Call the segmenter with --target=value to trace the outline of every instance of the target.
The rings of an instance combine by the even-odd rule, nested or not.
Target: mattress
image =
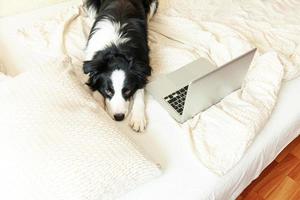
[[[300,78],[283,83],[275,109],[269,121],[263,130],[258,136],[241,161],[228,173],[224,176],[220,177],[215,174],[205,167],[194,155],[191,147],[189,135],[182,131],[182,128],[162,109],[156,114],[157,118],[151,118],[147,130],[144,134],[138,135],[133,134],[126,122],[117,124],[140,146],[150,155],[153,160],[160,164],[163,170],[163,175],[155,180],[139,187],[121,198],[130,200],[141,199],[145,200],[149,199],[187,199],[191,200],[208,199],[234,199],[251,181],[255,179],[268,164],[275,158],[278,153],[298,135],[300,126],[300,96],[299,92],[300,86]],[[9,74],[14,75],[27,70],[26,66],[21,68],[15,66],[22,66],[16,58],[24,56],[22,51],[15,51],[16,48],[9,46],[11,38],[11,33],[17,29],[18,25],[23,26],[30,23],[31,19],[40,18],[51,15],[66,7],[72,5],[72,2],[64,3],[27,14],[14,17],[0,19],[0,36],[2,43],[0,44],[4,53],[0,55],[0,60],[4,65],[3,71]],[[159,103],[154,103],[147,107],[147,112],[149,112],[155,107],[159,107]],[[147,97],[151,100],[151,95]]]

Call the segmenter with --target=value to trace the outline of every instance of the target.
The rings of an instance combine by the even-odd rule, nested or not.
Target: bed
[[[282,85],[276,106],[268,122],[252,144],[238,164],[224,176],[218,176],[202,164],[193,154],[190,142],[190,135],[183,132],[181,127],[169,116],[167,112],[160,108],[155,118],[150,118],[149,124],[145,133],[140,135],[133,134],[126,122],[116,124],[127,132],[129,137],[145,150],[145,152],[157,163],[161,165],[163,172],[162,176],[130,192],[121,198],[123,200],[146,199],[187,199],[191,200],[208,199],[235,199],[263,170],[267,166],[271,163],[284,147],[299,135],[300,129],[300,92],[300,78],[294,78],[293,80],[285,81]],[[22,50],[16,52],[14,47],[10,46],[11,39],[11,33],[16,31],[17,27],[30,24],[32,19],[41,18],[53,15],[61,10],[71,6],[77,1],[70,1],[65,3],[61,3],[28,13],[20,15],[2,18],[0,20],[0,39],[1,51],[0,60],[3,64],[0,70],[10,75],[16,75],[29,69],[17,67],[20,61],[15,58],[24,56]],[[159,104],[155,102],[147,106],[147,112],[158,108]],[[151,96],[147,96],[147,99],[153,100]],[[4,66],[13,66],[8,69]]]

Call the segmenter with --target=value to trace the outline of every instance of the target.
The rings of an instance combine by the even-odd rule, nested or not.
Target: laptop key
[[[188,86],[186,86],[176,91],[165,97],[164,98],[172,107],[174,109],[181,115],[182,115],[185,102]]]
[[[171,104],[172,103],[176,100],[175,99],[171,99],[167,102]]]

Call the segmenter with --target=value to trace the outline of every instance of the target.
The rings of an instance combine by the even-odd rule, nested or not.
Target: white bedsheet
[[[129,193],[120,199],[128,199],[132,200],[139,199],[176,199],[228,199],[236,197],[275,157],[280,151],[285,146],[293,139],[297,136],[297,130],[300,126],[300,96],[299,92],[300,86],[300,77],[298,79],[285,83],[282,87],[276,108],[265,128],[259,135],[244,157],[233,170],[221,178],[215,175],[200,163],[194,156],[190,147],[189,139],[189,135],[185,134],[176,122],[163,110],[159,113],[155,119],[151,119],[146,133],[142,135],[133,135],[126,123],[119,123],[138,144],[144,148],[147,153],[151,155],[152,159],[161,164],[164,173],[161,177],[140,187],[136,190]],[[7,23],[7,18],[0,20],[0,38],[10,38],[10,33],[14,29],[16,24],[7,29],[2,29]],[[70,3],[58,5],[36,13],[31,16],[44,16],[58,10],[70,5]],[[16,74],[27,70],[25,69],[11,68],[6,70],[11,74]],[[4,64],[7,63],[6,59],[13,51],[6,51],[5,55],[0,55],[0,62],[5,60]],[[2,47],[2,52],[4,48],[12,49],[12,47],[8,47],[8,41]],[[26,22],[16,20],[23,26]],[[9,60],[8,62],[19,62],[16,60]],[[148,111],[151,110],[151,106],[147,106]],[[154,106],[160,106],[157,104],[151,104]],[[22,56],[22,52],[20,52],[19,56]]]
[[[194,119],[187,122],[194,152],[202,163],[217,174],[224,175],[236,165],[267,121],[274,107],[281,84],[282,78],[291,68],[279,62],[287,55],[282,53],[261,51],[255,58],[243,83],[242,90],[236,92],[225,98],[218,104],[197,115]],[[153,77],[168,70],[172,71],[191,61],[200,57],[207,59],[219,66],[249,50],[252,45],[251,39],[247,39],[232,26],[211,20],[191,19],[184,11],[191,8],[194,0],[186,0],[189,4],[177,11],[173,11],[179,2],[170,1],[170,8],[161,7],[150,24],[149,31],[149,43],[151,50],[151,65],[153,69]],[[29,66],[36,67],[53,63],[59,57],[71,56],[73,68],[80,79],[85,83],[86,77],[82,72],[82,62],[83,52],[93,19],[89,18],[82,5],[72,7],[53,15],[47,20],[33,20],[33,26],[24,26],[17,31],[11,46],[18,46],[23,55],[23,59],[18,59],[22,66]],[[149,123],[161,111],[161,107],[155,107],[148,113]],[[258,21],[256,26],[251,28],[249,32],[258,29],[264,22]],[[198,6],[190,11],[194,14],[198,12]],[[147,107],[151,107],[154,101],[149,100]],[[265,29],[261,33],[268,34],[269,29]],[[297,42],[296,38],[291,38],[291,42]],[[274,45],[283,46],[280,41]],[[296,30],[298,26],[294,25],[292,30]],[[207,4],[214,0],[207,0]],[[295,62],[292,58],[287,60]],[[292,57],[298,57],[297,53]],[[164,123],[170,123],[166,119]],[[231,7],[224,7],[226,10]],[[277,15],[278,11],[273,13]]]
[[[269,121],[263,130],[257,137],[240,162],[228,173],[224,177],[219,177],[212,173],[197,160],[191,153],[190,144],[187,143],[188,139],[188,135],[184,135],[180,128],[176,128],[175,124],[171,125],[162,123],[161,119],[169,118],[167,113],[160,113],[153,126],[149,127],[146,134],[133,137],[136,142],[141,145],[152,158],[163,166],[163,175],[157,179],[147,184],[140,187],[136,190],[129,193],[121,199],[124,200],[134,200],[138,199],[149,200],[155,199],[160,200],[168,199],[177,200],[187,199],[192,200],[221,199],[233,199],[237,197],[250,182],[256,178],[269,163],[273,161],[277,154],[300,133],[300,92],[300,78],[284,83],[279,94],[278,102],[272,115]],[[126,129],[125,125],[122,129]]]

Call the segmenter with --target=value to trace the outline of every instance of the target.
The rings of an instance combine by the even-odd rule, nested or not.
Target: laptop
[[[252,50],[217,68],[206,59],[201,58],[173,72],[159,76],[158,78],[147,85],[146,89],[169,113],[176,121],[182,123],[220,101],[227,95],[240,88],[243,81],[253,59],[256,49],[252,49]]]

